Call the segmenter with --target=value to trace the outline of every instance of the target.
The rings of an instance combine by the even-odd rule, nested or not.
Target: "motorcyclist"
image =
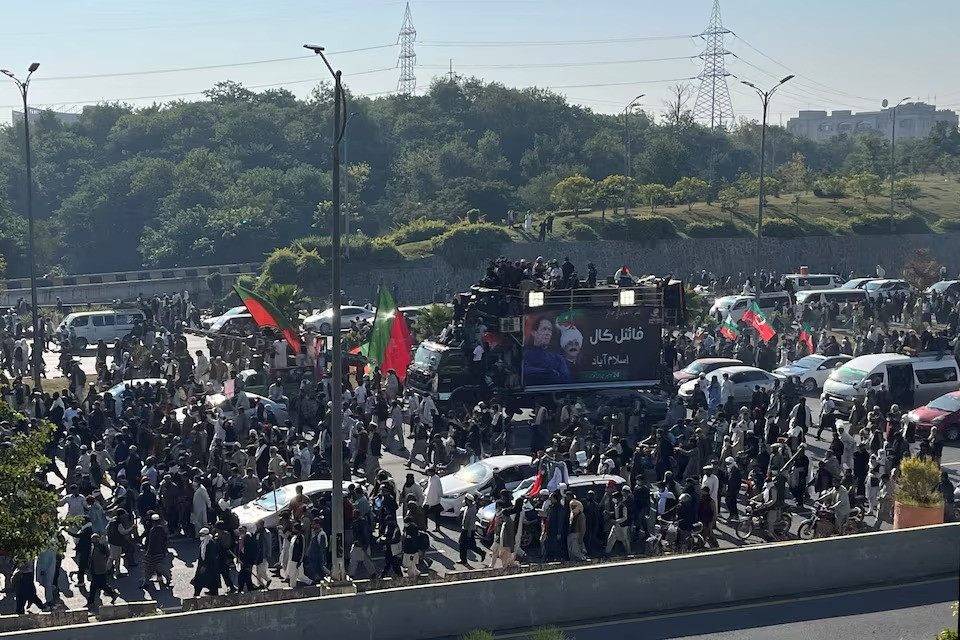
[[[851,511],[850,501],[848,491],[842,484],[839,478],[833,478],[833,489],[824,497],[824,507],[832,511],[834,518],[834,530],[837,535],[842,534],[845,525]]]
[[[779,521],[781,516],[781,505],[779,493],[772,475],[768,474],[766,481],[761,492],[752,498],[750,502],[753,507],[753,512],[754,516],[765,516],[763,522],[763,526],[769,533],[773,534],[775,526]]]

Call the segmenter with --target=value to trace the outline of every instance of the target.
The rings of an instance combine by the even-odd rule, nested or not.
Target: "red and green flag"
[[[259,293],[246,289],[238,285],[234,285],[234,289],[259,327],[270,327],[279,330],[296,353],[302,352],[302,345],[299,334],[294,323],[283,315],[275,305]]]
[[[740,333],[739,329],[729,314],[728,314],[723,324],[720,329],[720,333],[727,339],[731,341],[735,341],[739,337]]]
[[[752,325],[758,332],[760,336],[765,342],[769,342],[777,332],[768,324],[766,319],[755,300],[750,303],[743,317],[743,321]]]
[[[367,356],[370,361],[379,365],[382,371],[394,370],[401,381],[405,379],[407,368],[411,361],[410,351],[413,341],[404,316],[400,313],[392,296],[386,287],[381,286],[378,297],[376,313],[371,331]]]
[[[805,323],[801,325],[801,329],[799,334],[799,338],[805,342],[808,347],[809,353],[814,353],[814,348],[812,332],[811,327]]]

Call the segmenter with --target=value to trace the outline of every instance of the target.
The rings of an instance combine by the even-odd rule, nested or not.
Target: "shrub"
[[[772,218],[764,221],[763,226],[763,234],[765,237],[778,238],[797,238],[806,235],[804,230],[796,221],[786,218]]]
[[[938,465],[932,460],[921,460],[917,458],[905,458],[900,464],[900,478],[898,482],[895,497],[897,501],[912,506],[927,507],[943,505],[943,496],[936,488],[940,479],[940,473]]]
[[[698,238],[737,237],[742,237],[752,235],[750,231],[742,225],[729,220],[713,222],[695,222],[687,225],[685,232],[688,236]]]
[[[843,177],[837,176],[830,176],[819,179],[814,182],[813,193],[816,197],[834,199],[842,198],[846,195],[847,183]]]
[[[581,222],[573,222],[567,225],[565,220],[563,237],[568,240],[585,241],[597,240],[599,236],[594,228]]]
[[[326,261],[315,251],[308,251],[302,250],[297,258],[297,280],[299,285],[308,290],[316,288],[320,283],[325,282],[329,271]]]
[[[629,217],[617,216],[601,228],[601,235],[604,239],[653,243],[659,240],[677,237],[678,233],[675,225],[670,219],[663,216],[642,215]]]
[[[218,298],[222,296],[223,292],[223,279],[220,273],[217,272],[208,274],[205,280],[207,287],[214,298]]]
[[[389,239],[381,239],[373,240],[361,232],[342,237],[341,250],[341,255],[346,257],[346,248],[349,244],[350,261],[359,260],[374,260],[385,262],[401,260],[402,256]],[[316,251],[323,260],[329,260],[332,256],[331,248],[332,242],[330,236],[310,236],[297,240],[295,244],[305,251]]]
[[[267,278],[274,283],[283,284],[293,284],[297,283],[298,277],[298,252],[288,247],[283,247],[272,252],[263,265],[262,277]]]
[[[960,219],[954,218],[946,219],[948,218],[943,218],[938,220],[936,224],[937,228],[943,231],[960,231]]]
[[[866,235],[901,234],[916,233],[930,233],[931,229],[924,219],[916,213],[896,214],[892,217],[885,214],[870,213],[855,215],[850,222],[850,227],[853,233]]]
[[[418,218],[398,228],[387,236],[394,245],[399,245],[431,239],[443,234],[450,228],[450,224],[440,220],[431,220],[423,218]]]
[[[845,235],[850,233],[850,228],[844,222],[820,216],[811,223],[812,228],[822,229],[825,233],[814,233],[814,235],[827,235],[831,234],[838,235]]]
[[[376,238],[370,243],[369,254],[369,258],[372,262],[383,263],[401,261],[405,258],[394,244],[388,238]]]
[[[467,212],[467,218],[470,224],[478,224],[481,219],[481,213],[479,209],[473,208]]]
[[[502,245],[511,241],[511,237],[503,228],[487,223],[474,225],[460,226],[452,229],[433,239],[431,243],[432,250],[437,254],[451,260],[463,261],[464,259],[476,261],[498,255]]]

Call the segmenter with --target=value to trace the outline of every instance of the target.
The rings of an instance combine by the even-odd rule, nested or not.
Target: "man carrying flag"
[[[752,325],[757,331],[762,339],[767,343],[776,335],[776,331],[768,324],[766,319],[755,300],[752,300],[743,317],[743,321]]]
[[[376,313],[371,331],[367,356],[370,361],[378,365],[385,374],[393,370],[401,383],[404,380],[411,357],[410,351],[413,341],[404,316],[400,313],[392,296],[386,287],[381,287],[379,292]]]
[[[803,323],[800,330],[799,335],[800,340],[804,341],[807,345],[809,354],[814,354],[814,346],[812,332],[811,328],[807,323]]]
[[[720,329],[720,332],[727,340],[734,341],[739,337],[740,331],[730,315],[729,313]]]

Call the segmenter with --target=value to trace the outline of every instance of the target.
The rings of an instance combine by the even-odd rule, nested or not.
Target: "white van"
[[[818,290],[839,288],[846,282],[837,275],[831,274],[787,274],[782,277],[781,282],[782,286],[795,292],[803,290]]]
[[[69,332],[74,329],[76,337],[75,347],[82,350],[89,344],[94,344],[101,339],[107,342],[113,342],[130,334],[136,321],[143,322],[145,317],[142,311],[135,309],[131,310],[117,310],[82,312],[70,313],[63,319],[58,327],[58,332]]]
[[[761,293],[757,301],[759,308],[767,315],[775,309],[778,304],[785,310],[793,303],[789,292],[783,291],[777,292]],[[721,321],[725,319],[728,314],[735,322],[739,322],[743,317],[748,306],[756,299],[752,296],[737,296],[722,314]]]
[[[939,359],[931,355],[914,357],[891,353],[867,355],[856,357],[835,370],[824,383],[824,391],[837,405],[838,409],[849,410],[857,398],[863,398],[870,387],[884,385],[888,391],[893,402],[899,404],[904,411],[914,408],[951,391],[956,391],[960,385],[960,370],[954,357],[949,352]]]
[[[839,306],[839,315],[836,319],[837,322],[845,323],[850,319],[843,314],[844,304],[849,303],[863,307],[867,301],[867,293],[862,289],[837,288],[837,289],[814,290],[798,291],[795,296],[797,306],[796,310],[799,315],[803,307],[808,302],[819,304],[836,302]]]

